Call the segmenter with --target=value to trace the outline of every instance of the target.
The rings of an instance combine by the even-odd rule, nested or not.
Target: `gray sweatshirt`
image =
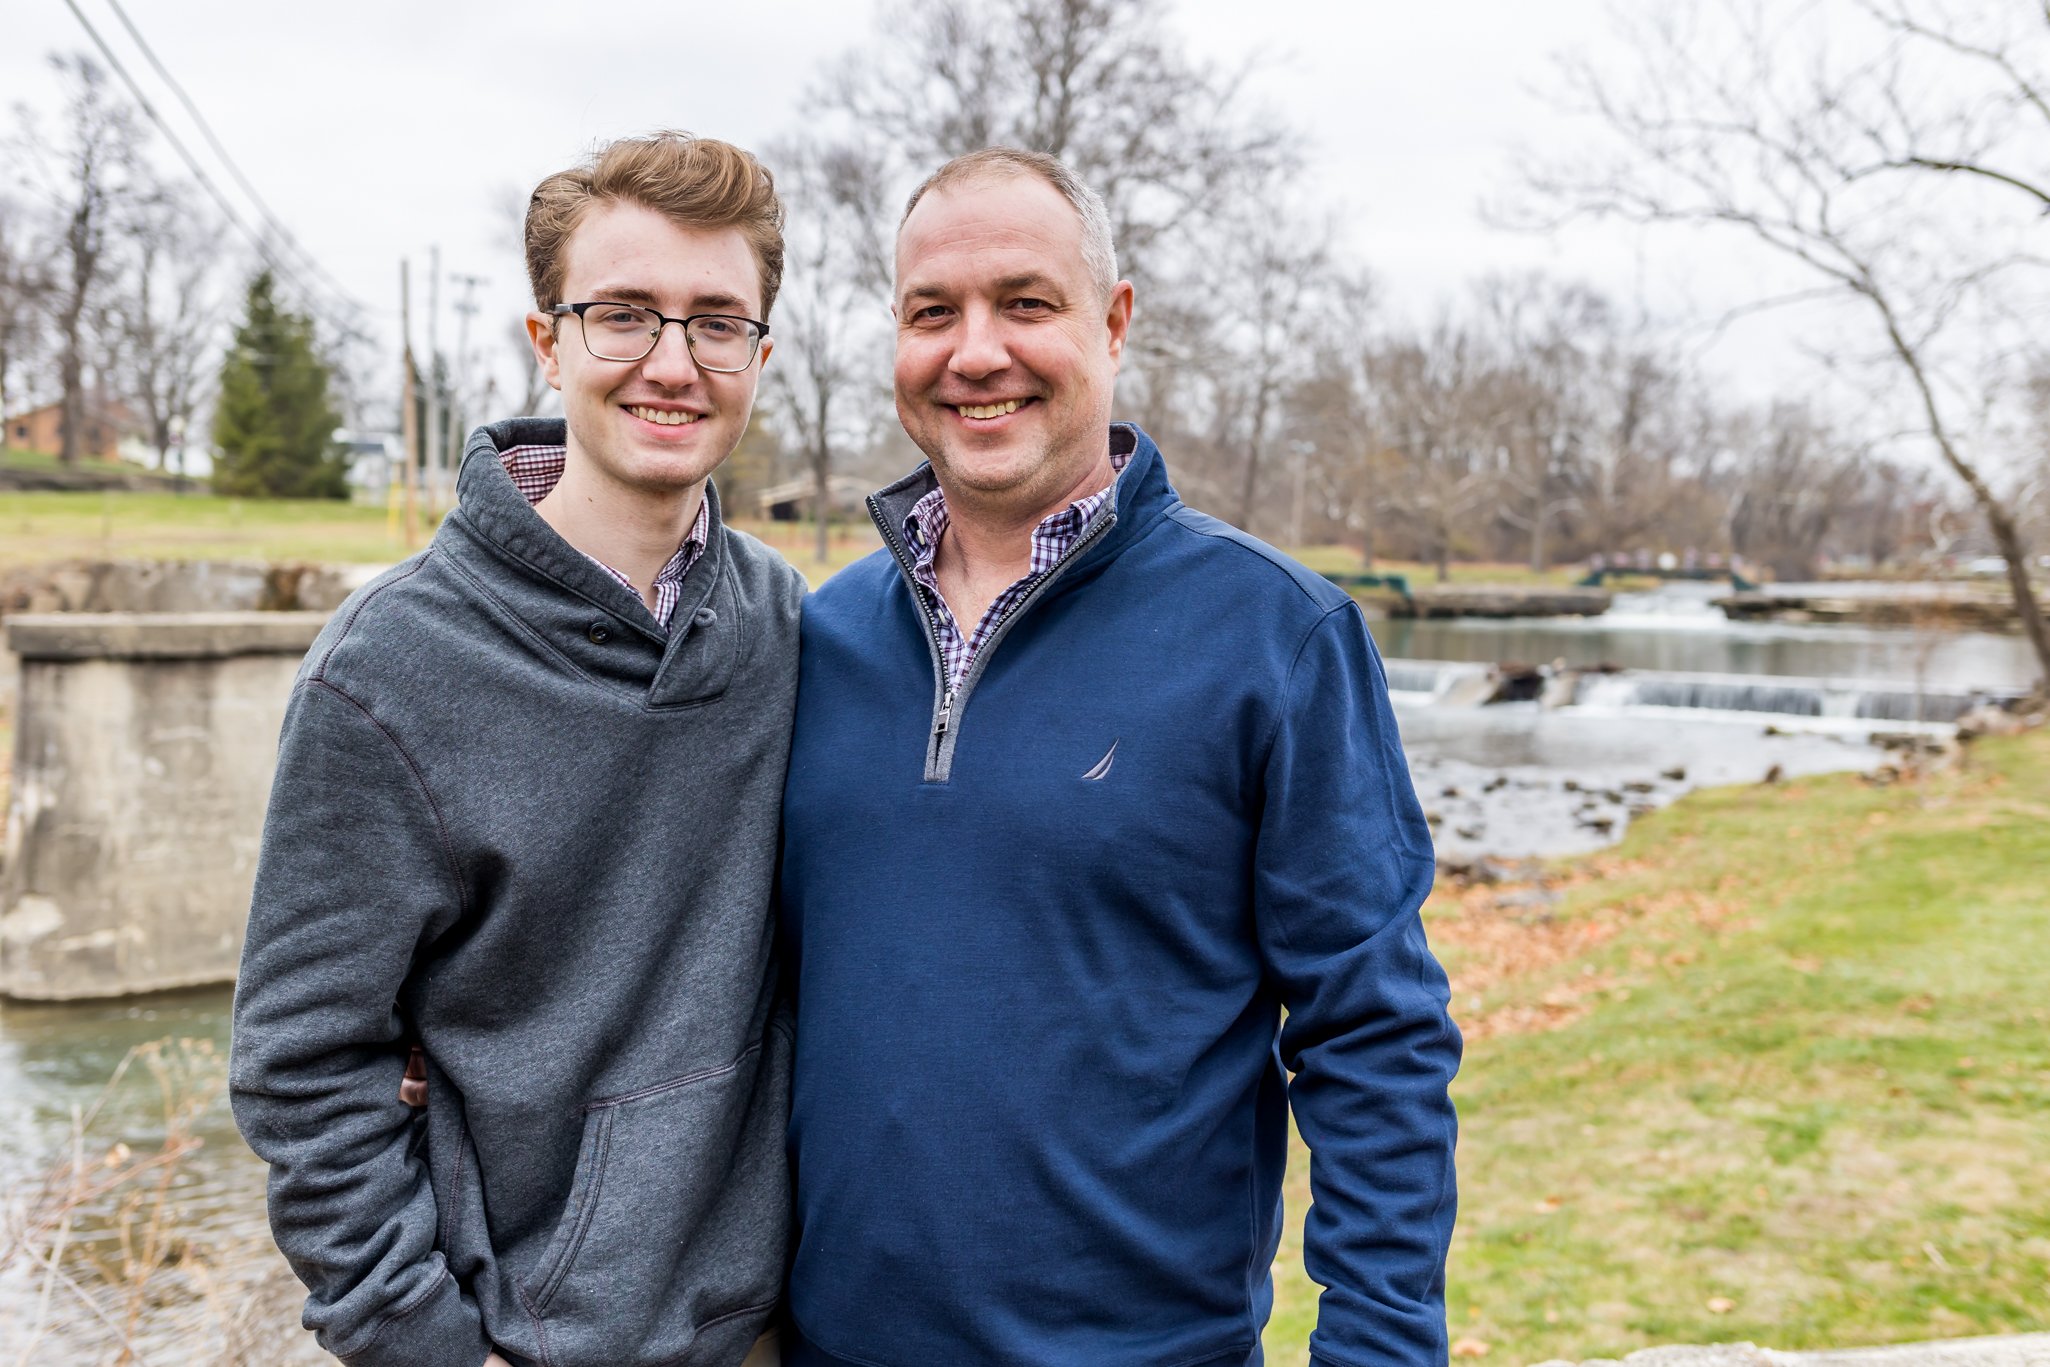
[[[285,723],[235,1005],[230,1097],[244,1137],[270,1165],[273,1234],[310,1292],[304,1320],[351,1367],[478,1367],[493,1344],[548,1367],[733,1367],[767,1323],[779,1294],[790,1213],[784,1152],[790,1036],[773,1006],[770,898],[795,689],[801,578],[773,552],[714,518],[665,636],[641,602],[543,524],[500,465],[499,449],[564,440],[561,421],[513,420],[472,434],[453,511],[427,550],[366,586],[336,614],[303,665]],[[431,1077],[424,1116],[398,1101],[408,1040],[424,1045]]]

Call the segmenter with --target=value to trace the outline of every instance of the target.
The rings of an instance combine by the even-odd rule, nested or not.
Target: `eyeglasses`
[[[587,350],[598,359],[620,362],[640,361],[653,351],[666,324],[681,325],[689,354],[697,368],[716,373],[737,373],[751,366],[769,324],[735,315],[702,314],[676,319],[645,307],[597,301],[552,306],[547,312],[555,316],[577,316]]]

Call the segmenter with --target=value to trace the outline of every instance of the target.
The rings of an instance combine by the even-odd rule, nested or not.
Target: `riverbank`
[[[1908,628],[1925,631],[1963,630],[2012,632],[2020,630],[2021,616],[2011,593],[2001,586],[1954,583],[1884,585],[1888,592],[1869,591],[1882,586],[1852,585],[1867,592],[1850,593],[1824,586],[1742,592],[1715,599],[1714,604],[1732,621],[1800,624],[1817,623]]]
[[[2040,987],[2050,976],[2050,730],[1975,744],[1960,768],[1915,782],[1878,786],[1851,775],[1699,792],[1640,823],[1617,850],[1555,866],[1543,885],[1442,887],[1427,909],[1430,932],[1455,982],[1455,1011],[1470,1042],[1460,1083],[1462,1211],[1449,1274],[1454,1352],[1505,1364],[1612,1356],[1660,1343],[1752,1342],[1791,1350],[2050,1329],[2050,1009]],[[1316,1296],[1292,1237],[1279,1258],[1269,1361],[1302,1364]],[[1298,1233],[1309,1190],[1300,1147],[1289,1180],[1290,1219]]]

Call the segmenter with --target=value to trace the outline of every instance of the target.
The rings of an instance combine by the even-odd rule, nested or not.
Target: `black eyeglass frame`
[[[596,359],[622,363],[633,363],[645,359],[658,346],[663,328],[673,323],[680,326],[693,364],[699,369],[718,374],[744,373],[759,356],[761,342],[769,333],[769,323],[740,315],[705,313],[679,318],[667,316],[648,306],[617,301],[595,300],[572,304],[560,303],[545,311],[553,317],[575,316],[579,323],[579,331],[588,352]],[[602,356],[591,348],[585,326],[585,311],[595,307],[624,308],[651,315],[658,321],[649,334],[649,346],[639,356],[628,358]],[[707,365],[699,360],[691,340],[690,323],[707,318],[714,318],[747,324],[755,330],[748,360],[738,367],[728,368]]]

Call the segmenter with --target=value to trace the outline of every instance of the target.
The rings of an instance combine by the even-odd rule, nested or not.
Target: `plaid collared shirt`
[[[566,468],[566,446],[557,445],[529,445],[509,448],[501,453],[502,463],[523,496],[532,504],[538,504],[553,488]],[[702,498],[695,522],[674,555],[657,574],[654,583],[656,601],[651,611],[658,624],[666,630],[680,594],[681,580],[705,548],[709,533],[709,501]],[[628,577],[586,553],[586,558],[640,600],[641,593]]]
[[[935,615],[949,696],[958,689],[976,656],[1005,617],[1078,541],[1099,510],[1115,496],[1116,478],[1110,485],[1041,520],[1032,534],[1030,571],[996,596],[969,636],[964,637],[938,586],[933,563],[949,522],[943,490],[936,487],[921,499],[905,519],[903,528],[907,544],[914,554],[913,578],[922,588]],[[1113,442],[1110,458],[1115,477],[1129,464],[1134,448]]]

